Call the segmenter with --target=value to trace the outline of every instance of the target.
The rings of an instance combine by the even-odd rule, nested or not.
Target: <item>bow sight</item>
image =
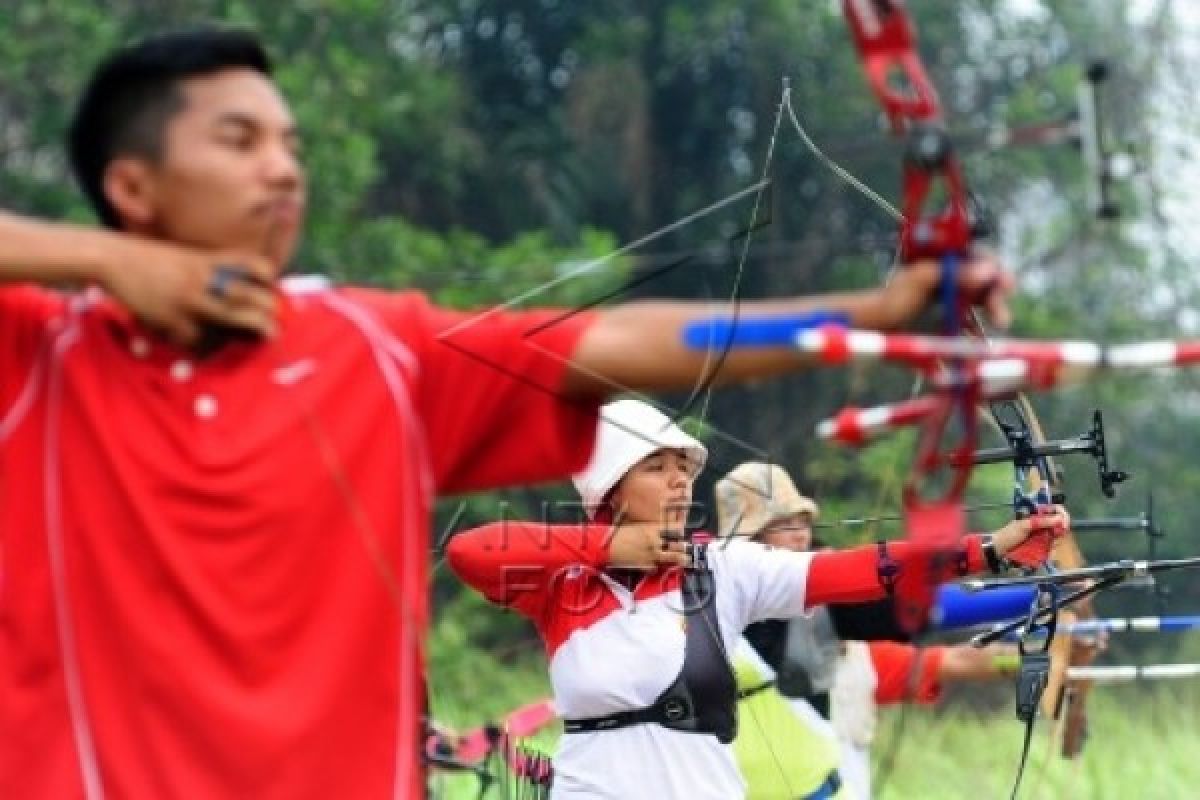
[[[1101,489],[1105,496],[1111,498],[1115,496],[1116,485],[1127,481],[1131,476],[1126,471],[1110,468],[1109,460],[1101,410],[1097,409],[1093,413],[1091,429],[1077,437],[1050,441],[1035,445],[1032,441],[1032,433],[1027,424],[1019,424],[1001,419],[997,416],[996,421],[1008,443],[1007,447],[982,449],[976,452],[972,461],[973,465],[1011,462],[1016,468],[1028,470],[1041,467],[1050,458],[1074,454],[1090,455],[1095,461]],[[1051,497],[1053,503],[1062,503],[1066,498],[1059,492]],[[1044,477],[1058,479],[1058,475]]]

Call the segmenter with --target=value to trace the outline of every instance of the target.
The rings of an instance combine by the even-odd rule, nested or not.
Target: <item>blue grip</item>
[[[958,335],[960,331],[960,321],[958,303],[959,290],[958,285],[958,277],[960,262],[958,255],[953,253],[947,253],[942,256],[941,263],[940,292],[940,302],[942,307],[944,334],[951,336]]]
[[[683,343],[691,350],[709,350],[722,348],[787,347],[794,346],[796,335],[800,332],[832,324],[848,328],[850,321],[847,312],[814,311],[800,314],[777,315],[745,317],[714,317],[690,322],[683,327]]]
[[[1023,586],[990,590],[983,592],[969,592],[956,585],[948,584],[939,587],[934,607],[931,613],[931,624],[933,628],[945,630],[1006,621],[1027,615],[1036,594],[1036,586]]]

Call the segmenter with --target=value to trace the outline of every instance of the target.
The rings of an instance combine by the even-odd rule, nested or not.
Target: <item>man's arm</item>
[[[189,344],[197,340],[204,325],[214,323],[272,336],[275,330],[276,301],[271,286],[277,269],[259,255],[244,253],[210,253],[128,234],[69,224],[51,223],[0,211],[0,284],[32,283],[44,286],[100,286],[142,321],[180,343]],[[223,266],[233,266],[244,272],[248,279],[229,281],[221,298],[210,293],[214,274]]]
[[[686,324],[733,313],[731,305],[696,302],[641,301],[602,310],[596,322],[586,331],[575,352],[564,389],[573,396],[591,396],[633,389],[678,390],[693,388],[717,366],[715,353],[689,349],[682,339]],[[887,331],[905,326],[927,307],[935,294],[942,273],[938,264],[924,260],[898,270],[885,287],[854,292],[741,303],[736,309],[740,319],[767,314],[800,314],[817,311],[845,313],[852,327]],[[718,384],[787,373],[813,361],[788,347],[731,349],[714,378]],[[994,323],[1004,326],[1009,321],[1006,300],[1013,287],[1012,278],[989,259],[981,258],[966,262],[959,270],[960,291],[975,299]]]
[[[107,264],[114,259],[112,251],[120,246],[123,237],[103,230],[73,225],[43,222],[0,211],[0,284],[26,282],[49,286],[99,284]]]
[[[944,683],[976,681],[993,681],[1012,677],[1016,672],[1019,665],[1019,659],[1015,644],[993,644],[979,649],[967,644],[947,646],[938,668],[938,679]]]

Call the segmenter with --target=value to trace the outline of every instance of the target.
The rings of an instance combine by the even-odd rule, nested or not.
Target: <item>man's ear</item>
[[[122,157],[110,162],[105,170],[103,188],[107,198],[126,228],[137,231],[151,227],[157,208],[156,184],[151,166],[144,158]]]

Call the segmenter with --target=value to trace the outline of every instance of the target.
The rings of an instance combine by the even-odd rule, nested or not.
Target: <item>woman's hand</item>
[[[1029,518],[1014,520],[993,533],[993,541],[998,554],[1021,566],[1032,567],[1043,563],[1049,556],[1055,540],[1065,535],[1070,529],[1070,516],[1064,508],[1058,505],[1043,508]]]
[[[687,567],[691,565],[682,529],[664,529],[663,523],[620,523],[613,528],[610,538],[608,564],[613,567],[639,569],[650,571],[662,567]]]

